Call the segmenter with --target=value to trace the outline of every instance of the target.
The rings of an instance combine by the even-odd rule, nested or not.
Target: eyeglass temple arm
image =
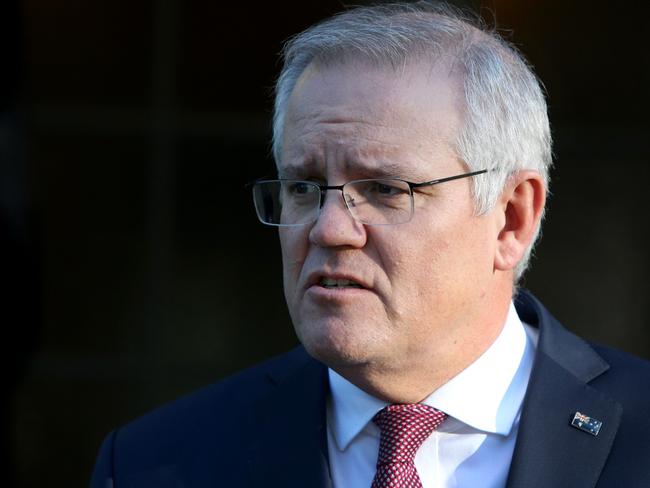
[[[433,180],[425,182],[419,183],[405,182],[408,183],[411,189],[416,188],[435,185],[441,183],[458,179],[466,178],[486,173],[490,170],[484,169],[482,170],[476,171],[459,175],[452,176],[440,179]]]
[[[405,181],[411,189],[427,186],[430,186],[445,182],[474,176],[486,173],[491,170],[485,169],[477,171],[438,179],[425,182],[417,183]],[[321,185],[317,184],[321,192],[329,190],[336,190],[343,191],[344,185]],[[245,184],[246,188],[254,186],[256,183],[266,181],[266,176]]]

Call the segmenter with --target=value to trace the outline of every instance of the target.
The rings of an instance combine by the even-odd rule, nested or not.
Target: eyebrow
[[[378,164],[365,164],[358,161],[347,160],[344,164],[344,168],[346,172],[359,174],[369,178],[402,178],[408,180],[421,181],[425,181],[426,177],[419,173],[415,173],[410,169],[404,168],[403,165],[391,162],[382,162]],[[322,165],[312,161],[308,161],[301,164],[289,165],[278,169],[278,175],[282,178],[298,178],[303,176],[311,171],[322,171]]]
[[[304,164],[300,165],[292,165],[280,167],[277,168],[278,177],[283,178],[297,178],[303,174],[309,171],[309,168],[313,166],[309,164]]]

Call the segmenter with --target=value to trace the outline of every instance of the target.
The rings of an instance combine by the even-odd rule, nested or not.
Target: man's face
[[[496,227],[491,216],[475,216],[468,178],[414,190],[414,215],[409,223],[376,227],[356,222],[347,211],[339,191],[328,191],[318,221],[308,226],[280,228],[286,301],[299,339],[311,354],[338,371],[359,367],[386,371],[408,367],[414,362],[455,347],[461,355],[465,340],[471,340],[484,309],[482,302],[493,276]],[[338,185],[354,179],[393,176],[417,183],[468,172],[452,148],[462,122],[463,110],[460,80],[445,66],[433,67],[415,64],[396,72],[352,64],[306,69],[290,98],[285,124],[280,176]]]

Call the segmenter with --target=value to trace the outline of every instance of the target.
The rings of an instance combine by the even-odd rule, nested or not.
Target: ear
[[[494,267],[499,270],[504,271],[512,270],[524,256],[525,252],[535,237],[535,233],[543,213],[546,197],[546,189],[542,177],[538,172],[530,170],[516,172],[510,177],[499,199],[496,210],[500,212],[498,236]]]

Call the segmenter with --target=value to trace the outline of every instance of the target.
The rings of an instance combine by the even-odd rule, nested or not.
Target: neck
[[[369,394],[390,403],[419,403],[470,365],[492,345],[501,332],[506,320],[511,299],[511,289],[499,302],[498,306],[489,308],[490,313],[481,318],[469,317],[465,324],[455,329],[460,332],[453,336],[448,336],[445,340],[431,341],[423,347],[419,344],[407,358],[398,364],[378,364],[370,362],[360,365],[331,366],[336,372]]]

